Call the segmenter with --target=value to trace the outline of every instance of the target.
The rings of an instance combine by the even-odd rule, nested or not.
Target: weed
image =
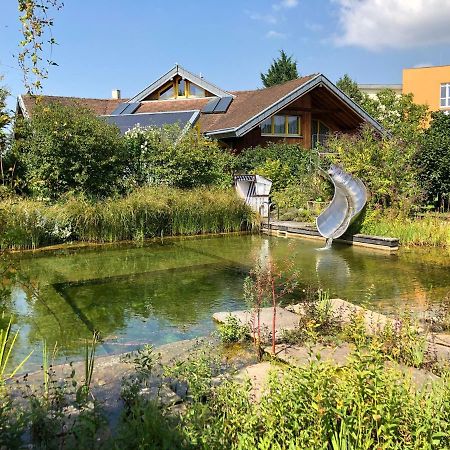
[[[226,318],[224,323],[219,326],[218,331],[220,339],[223,343],[228,344],[239,342],[246,340],[248,336],[250,331],[248,326],[243,326],[239,319],[234,316],[230,315],[226,317]]]

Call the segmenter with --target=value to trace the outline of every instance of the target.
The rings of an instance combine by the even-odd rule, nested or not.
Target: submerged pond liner
[[[11,255],[11,263],[14,273],[2,306],[7,318],[13,315],[20,330],[20,337],[13,357],[15,361],[35,347],[30,365],[40,366],[42,340],[46,339],[49,349],[57,342],[59,349],[59,362],[83,358],[85,339],[91,339],[93,329],[100,331],[102,342],[98,349],[99,355],[132,351],[147,342],[156,345],[205,335],[216,329],[211,317],[217,311],[244,309],[243,282],[257,257],[269,254],[278,265],[291,260],[293,269],[298,272],[300,284],[330,289],[330,295],[342,297],[356,303],[364,302],[374,309],[389,311],[406,305],[420,307],[426,301],[438,301],[447,295],[450,284],[450,260],[437,249],[433,255],[440,264],[424,264],[424,251],[416,250],[398,254],[376,253],[350,246],[337,245],[327,252],[317,252],[322,245],[320,241],[284,239],[257,235],[224,236],[166,240],[136,245],[116,245]]]

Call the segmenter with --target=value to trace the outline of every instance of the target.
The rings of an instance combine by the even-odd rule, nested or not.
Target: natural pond
[[[90,339],[94,330],[99,330],[103,341],[97,350],[99,355],[131,351],[145,343],[160,344],[206,335],[216,328],[211,318],[214,311],[244,309],[242,285],[254,261],[270,254],[275,262],[292,261],[302,283],[328,289],[332,297],[339,297],[383,311],[426,308],[428,304],[448,298],[450,289],[450,254],[444,250],[401,250],[397,255],[344,245],[333,245],[332,250],[320,250],[322,242],[253,235],[230,235],[172,239],[136,245],[116,245],[19,254],[12,255],[10,262],[1,262],[9,267],[13,279],[7,287],[6,298],[1,308],[5,314],[3,322],[13,314],[16,326],[21,328],[14,356],[15,362],[35,348],[27,369],[40,365],[42,340],[46,340],[51,350],[57,342],[59,361],[82,358],[86,338]]]

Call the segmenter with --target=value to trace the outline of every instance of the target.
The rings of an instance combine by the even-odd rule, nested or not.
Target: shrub
[[[221,341],[226,344],[236,343],[245,340],[248,336],[250,331],[247,327],[243,326],[239,320],[239,319],[231,315],[226,318],[225,323],[220,325],[218,330]]]
[[[444,206],[445,199],[449,207],[450,199],[450,117],[440,112],[434,112],[432,115],[432,121],[430,127],[425,131],[424,136],[423,143],[417,156],[417,163],[420,168],[420,176],[421,182],[427,193],[428,200],[438,206]]]
[[[236,163],[236,168],[241,171],[255,173],[268,177],[272,180],[274,191],[287,187],[290,183],[297,183],[301,177],[309,173],[312,167],[311,156],[311,152],[296,144],[272,143],[264,147],[256,147],[247,149],[238,155]]]
[[[368,189],[371,203],[385,208],[391,206],[406,212],[422,198],[422,194],[417,183],[418,173],[414,160],[417,149],[416,145],[405,143],[393,138],[381,138],[368,126],[364,126],[358,135],[337,135],[330,137],[327,141],[327,150],[334,153],[332,159],[343,166],[344,170],[360,178]]]
[[[102,119],[95,116],[93,112],[81,106],[66,106],[56,103],[47,106],[36,105],[32,119],[22,124],[16,145],[15,153],[19,155],[25,168],[25,176],[29,191],[39,197],[55,199],[65,193],[82,193],[90,197],[103,197],[120,190],[126,156],[123,140],[117,127],[108,124]]]
[[[190,188],[214,184],[231,186],[231,175],[232,155],[220,149],[217,142],[204,137],[199,134],[197,129],[182,130],[179,125],[173,125],[160,128],[151,127],[147,128],[136,127],[125,134],[125,140],[130,162],[127,169],[127,184],[129,188],[137,186],[160,184],[181,188]]]

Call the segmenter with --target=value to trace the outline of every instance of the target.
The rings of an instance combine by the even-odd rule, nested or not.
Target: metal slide
[[[364,207],[367,200],[367,192],[365,187],[361,180],[347,173],[335,165],[331,165],[327,173],[330,177],[334,185],[335,189],[334,196],[329,206],[317,217],[316,221],[317,229],[322,236],[328,239],[336,239],[343,235],[348,228],[352,221],[361,211]]]

